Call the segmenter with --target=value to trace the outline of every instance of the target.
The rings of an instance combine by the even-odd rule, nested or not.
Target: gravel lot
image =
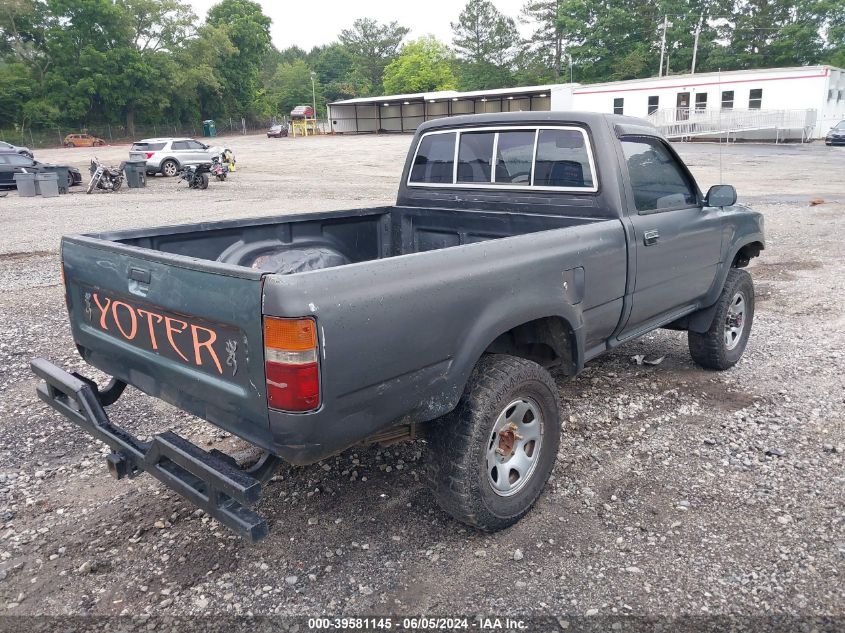
[[[492,614],[668,616],[714,614],[845,617],[845,185],[842,178],[845,150],[823,146],[683,145],[679,148],[705,189],[718,181],[719,167],[744,200],[766,214],[768,249],[750,267],[759,294],[754,329],[744,359],[730,371],[712,374],[693,365],[682,333],[659,331],[593,361],[578,379],[558,379],[568,421],[553,477],[533,512],[513,528],[490,536],[467,530],[440,510],[420,479],[425,443],[356,448],[316,466],[282,468],[258,509],[271,521],[270,537],[255,546],[245,544],[149,477],[117,482],[108,477],[102,457],[108,451],[36,400],[28,360],[41,355],[74,370],[93,373],[78,357],[69,334],[59,279],[57,249],[61,234],[204,220],[391,204],[410,137],[404,136],[277,139],[251,137],[227,139],[239,160],[237,173],[204,191],[191,191],[174,179],[152,178],[146,189],[85,195],[81,187],[57,199],[0,197],[0,614],[104,615],[279,614]],[[206,447],[233,448],[237,441],[212,426],[131,389],[112,409],[113,419],[143,435],[170,428]],[[38,151],[39,160],[76,164],[86,173],[91,149]],[[126,159],[126,146],[95,150],[105,162]],[[631,358],[638,354],[666,359],[658,366],[637,366]]]

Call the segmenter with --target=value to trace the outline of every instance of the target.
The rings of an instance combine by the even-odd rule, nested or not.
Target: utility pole
[[[663,77],[663,70],[664,56],[666,44],[666,34],[667,30],[671,25],[668,20],[668,16],[664,14],[664,20],[662,26],[662,34],[661,49],[660,58],[659,73],[659,77]]]
[[[693,53],[691,67],[691,74],[695,73],[696,62],[697,58],[697,51],[699,40],[700,33],[703,21],[703,12],[696,27],[695,32]]]
[[[310,74],[312,86],[312,96],[314,115],[313,113],[314,121],[314,134],[316,135],[317,116],[316,101],[315,85],[315,81],[317,74],[312,70]]]

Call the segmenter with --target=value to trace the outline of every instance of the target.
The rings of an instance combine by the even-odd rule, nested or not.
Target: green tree
[[[315,61],[314,69],[324,87],[325,98],[329,101],[349,98],[372,93],[372,87],[367,78],[362,75],[356,65],[354,55],[342,44],[335,42],[320,49]]]
[[[117,0],[117,4],[123,8],[131,30],[132,41],[139,52],[156,52],[160,50],[173,50],[179,47],[195,33],[196,16],[190,7],[179,0]]]
[[[441,90],[455,89],[458,83],[452,70],[452,55],[448,47],[430,34],[405,44],[397,58],[388,64],[384,72],[384,89],[387,94],[414,93]]]
[[[523,64],[528,65],[527,61],[529,57],[534,57],[530,64],[535,66],[535,60],[540,61],[549,72],[550,77],[556,80],[560,77],[563,51],[563,43],[564,35],[563,26],[559,20],[565,0],[527,0],[522,8],[522,22],[535,24],[535,30],[526,42],[532,55],[523,55]]]
[[[269,32],[271,21],[262,11],[259,4],[250,0],[227,0],[213,6],[208,12],[207,23],[213,26],[225,29],[237,52],[224,58],[219,56],[218,61],[225,84],[224,105],[227,113],[231,116],[241,117],[252,112],[259,95],[259,76],[263,59],[271,45]]]
[[[395,21],[382,25],[371,19],[364,18],[355,20],[351,28],[343,30],[339,36],[339,41],[353,56],[358,73],[367,81],[371,90],[377,90],[382,85],[385,68],[396,56],[402,41],[409,31],[406,27],[401,26]]]
[[[733,8],[733,16],[723,28],[723,36],[730,43],[716,51],[710,64],[726,69],[735,69],[817,64],[824,56],[826,45],[823,30],[845,12],[845,6],[840,2],[829,2],[817,0],[738,0]]]
[[[20,62],[29,67],[38,81],[43,81],[50,61],[47,51],[47,32],[54,20],[45,3],[34,0],[4,0],[0,5],[0,56],[10,57],[13,62]]]
[[[236,54],[237,50],[229,38],[226,29],[206,24],[198,29],[197,35],[184,43],[182,47],[174,53],[173,64],[178,70],[172,74],[171,97],[171,108],[175,119],[186,121],[196,121],[204,119],[225,116],[224,99],[226,84],[217,60]]]
[[[26,120],[24,107],[31,100],[35,89],[34,82],[30,74],[29,68],[22,63],[4,64],[0,63],[0,130],[11,126],[24,127]]]
[[[827,36],[823,61],[841,68],[845,68],[845,11],[841,10],[841,4],[842,0],[829,0],[828,5],[832,8],[827,13],[828,17],[825,25],[825,29]],[[835,10],[834,7],[839,7],[839,10]]]
[[[268,88],[271,101],[275,106],[275,114],[286,115],[297,105],[310,105],[314,99],[312,92],[312,71],[304,60],[296,60],[291,63],[284,63],[279,66]],[[316,102],[319,111],[324,111],[324,98],[321,85],[315,79]]]
[[[453,44],[459,60],[460,87],[465,90],[472,90],[502,87],[511,83],[513,79],[511,71],[519,36],[514,20],[500,13],[489,0],[469,0],[460,15],[457,23],[451,23],[453,34]]]

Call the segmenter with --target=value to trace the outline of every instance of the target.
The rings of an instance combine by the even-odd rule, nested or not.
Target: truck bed
[[[254,269],[264,273],[299,272],[423,252],[589,223],[600,219],[535,213],[487,212],[428,208],[389,206],[304,215],[216,222],[97,234],[90,237],[154,251]]]
[[[614,328],[625,279],[597,279],[586,293],[582,265],[623,265],[626,255],[623,232],[618,220],[550,213],[498,211],[389,206],[312,214],[207,223],[64,237],[62,259],[74,338],[85,361],[104,372],[292,461],[310,461],[336,448],[327,444],[289,455],[287,435],[300,425],[327,419],[339,444],[365,429],[373,432],[408,413],[417,419],[434,419],[460,396],[456,386],[470,368],[452,365],[451,357],[461,345],[478,346],[480,312],[490,311],[489,318],[500,318],[503,301],[518,289],[562,287],[565,293],[539,297],[552,315],[561,299],[593,314],[597,336]],[[321,368],[324,399],[320,410],[306,416],[267,410],[262,322],[263,316],[297,317],[312,315],[319,321],[321,354],[331,347],[333,356]],[[406,396],[381,400],[379,415],[355,424],[368,397],[399,380],[407,390],[422,394],[416,411],[409,413]],[[382,348],[387,344],[405,346],[406,354],[389,354]],[[363,336],[368,337],[373,357],[362,355]]]

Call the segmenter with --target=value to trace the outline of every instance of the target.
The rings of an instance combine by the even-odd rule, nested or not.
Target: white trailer
[[[845,71],[830,65],[786,68],[747,70],[692,74],[574,86],[572,90],[571,106],[577,110],[614,113],[650,119],[676,136],[699,136],[727,134],[732,138],[779,140],[786,138],[820,138],[839,120],[845,119]]]

